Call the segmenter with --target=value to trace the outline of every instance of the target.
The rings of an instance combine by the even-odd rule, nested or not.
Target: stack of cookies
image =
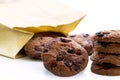
[[[95,48],[93,55],[92,53],[91,59],[93,62],[91,67],[91,71],[98,74],[103,75],[107,75],[111,76],[109,75],[113,76],[120,75],[120,30],[105,30],[107,31],[102,31],[95,34],[93,38],[94,40],[94,50]]]

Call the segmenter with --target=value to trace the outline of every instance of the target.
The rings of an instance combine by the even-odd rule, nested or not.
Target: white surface
[[[52,74],[45,69],[41,61],[38,61],[32,60],[26,57],[18,59],[11,59],[1,56],[0,57],[0,80],[119,80],[120,78],[120,76],[103,76],[95,74],[90,71],[91,61],[89,61],[89,63],[86,69],[80,73],[74,76],[70,77],[59,77]],[[120,8],[119,1],[120,0],[59,0],[79,10],[81,10],[87,14],[87,15],[78,26],[71,34],[88,33],[93,34],[98,31],[100,30],[113,29],[120,29],[120,11],[119,6]]]

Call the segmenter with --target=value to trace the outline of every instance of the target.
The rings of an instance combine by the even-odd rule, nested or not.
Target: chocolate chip
[[[40,46],[44,47],[46,45],[43,44]]]
[[[56,62],[52,63],[50,67],[53,68],[54,68],[58,65],[55,63]]]
[[[101,65],[107,68],[112,68],[116,67],[116,65],[109,63],[102,63]]]
[[[83,63],[85,60],[83,57],[82,59]]]
[[[77,50],[76,54],[79,55],[81,55],[81,50]]]
[[[38,60],[40,58],[38,57],[31,57],[31,59]]]
[[[81,68],[79,66],[75,65],[74,64],[71,68],[76,71],[77,71]]]
[[[106,42],[98,42],[98,45],[99,43],[102,47],[106,47],[111,43]]]
[[[73,66],[72,65],[72,62],[69,60],[64,60],[64,64],[69,67]]]
[[[87,38],[89,35],[90,34],[83,34],[83,37]]]
[[[98,32],[97,31],[96,36],[101,37],[102,37],[104,36],[103,32]]]
[[[66,51],[69,53],[73,54],[75,52],[73,48],[70,48]]]
[[[44,54],[45,52],[49,52],[48,51],[47,49],[43,49]]]
[[[40,46],[35,46],[34,49],[36,51],[41,51],[41,50]]]
[[[62,61],[64,59],[63,55],[59,54],[58,56],[57,54],[57,61]]]
[[[66,42],[71,42],[71,40],[63,38],[60,38],[61,42],[68,43]]]
[[[79,66],[84,62],[82,61],[78,61],[73,63],[76,65]]]
[[[71,35],[68,37],[75,37],[77,35]]]

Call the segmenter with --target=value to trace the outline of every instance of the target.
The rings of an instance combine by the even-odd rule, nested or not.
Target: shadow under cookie
[[[106,75],[106,76],[119,76],[120,75],[120,67],[117,66],[112,66],[110,65],[110,66],[108,66],[109,64],[106,64],[107,66],[104,65],[99,65],[94,63],[92,63],[91,70],[93,73],[100,74],[100,75]],[[110,66],[111,66],[111,67]]]
[[[103,53],[98,52],[94,52],[90,58],[93,62],[94,60],[94,63],[102,64],[103,63],[109,63],[113,64],[117,66],[120,66],[120,55],[115,54]],[[109,54],[109,55],[108,56],[108,54]]]

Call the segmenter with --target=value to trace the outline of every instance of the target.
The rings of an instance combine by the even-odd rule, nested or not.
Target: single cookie
[[[95,51],[107,53],[112,54],[120,54],[120,43],[116,43],[108,42],[94,42]]]
[[[67,37],[75,41],[84,47],[87,51],[90,56],[93,52],[93,40],[90,36],[89,34],[82,34],[78,35],[71,35]]]
[[[74,41],[70,39],[62,37],[57,37],[59,38],[54,38],[54,40],[48,44],[48,46],[46,48],[48,51],[43,54],[42,53],[42,58],[45,68],[54,74],[60,76],[71,76],[76,74],[83,70],[84,70],[88,63],[88,56],[87,52],[84,48]]]
[[[110,55],[104,53],[96,52],[95,52],[91,55],[90,59],[93,61],[95,61],[93,62],[99,64],[108,63],[113,64],[117,66],[120,66],[120,55],[116,55],[110,54],[112,55],[108,54]]]
[[[45,48],[46,44],[54,38],[51,37],[35,37],[37,38],[32,38],[24,47],[25,52],[27,55],[28,56],[35,59],[41,59],[41,54],[45,52],[47,52],[47,50]]]
[[[96,41],[105,42],[119,42],[120,44],[120,30],[104,30],[106,31],[101,31],[96,33],[94,37],[94,38]]]
[[[101,65],[92,63],[91,70],[93,72],[97,74],[111,76],[119,76],[120,74],[120,67],[110,64],[103,64]]]

